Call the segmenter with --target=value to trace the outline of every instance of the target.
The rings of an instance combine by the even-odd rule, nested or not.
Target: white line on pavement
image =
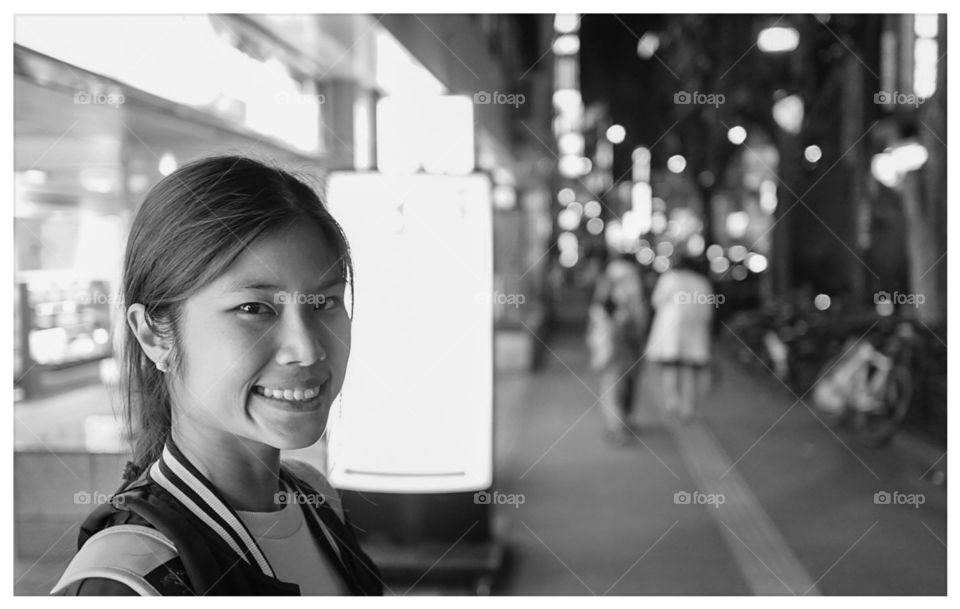
[[[704,506],[718,524],[724,539],[753,594],[762,595],[804,594],[816,596],[820,593],[815,584],[747,484],[732,467],[730,460],[719,445],[711,432],[697,419],[683,426],[670,426],[680,452],[694,482],[702,493],[724,497],[724,502],[718,507]]]

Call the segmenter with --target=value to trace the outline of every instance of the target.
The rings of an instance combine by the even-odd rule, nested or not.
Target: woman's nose
[[[280,336],[280,347],[277,352],[276,360],[279,365],[296,364],[302,366],[309,366],[326,359],[327,353],[321,343],[319,331],[301,319],[300,315],[290,314],[287,319],[281,321]]]

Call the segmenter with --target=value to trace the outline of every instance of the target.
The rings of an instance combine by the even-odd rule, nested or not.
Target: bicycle
[[[850,424],[857,441],[866,446],[875,447],[883,445],[893,437],[909,410],[913,393],[913,376],[911,367],[916,334],[911,324],[901,321],[879,349],[869,340],[858,342],[852,338],[847,340],[839,358],[828,364],[823,375],[812,390],[813,403],[820,412],[825,423],[832,427]]]

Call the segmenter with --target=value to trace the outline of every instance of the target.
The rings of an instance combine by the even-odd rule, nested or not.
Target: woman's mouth
[[[268,400],[278,406],[296,410],[314,410],[320,405],[328,380],[319,386],[288,388],[274,388],[257,385],[253,387],[253,392],[260,397]]]

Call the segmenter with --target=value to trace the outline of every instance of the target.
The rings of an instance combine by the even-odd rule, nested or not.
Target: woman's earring
[[[169,368],[168,364],[165,357],[158,360],[155,364],[157,369],[162,373],[168,372]]]

